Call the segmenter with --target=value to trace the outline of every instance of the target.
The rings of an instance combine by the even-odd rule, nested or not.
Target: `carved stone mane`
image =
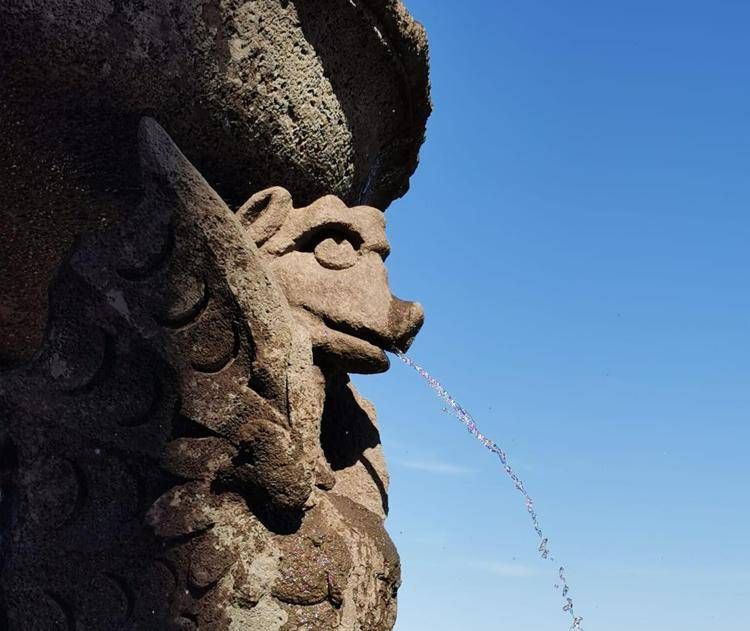
[[[384,528],[388,481],[373,409],[352,387],[346,372],[377,372],[389,366],[383,350],[407,347],[423,322],[421,307],[392,297],[383,262],[388,250],[382,213],[369,207],[349,208],[335,197],[325,197],[304,208],[294,208],[290,195],[279,187],[256,194],[234,214],[180,152],[157,122],[145,118],[138,129],[144,196],[139,206],[111,229],[82,239],[57,273],[50,291],[49,320],[41,349],[29,364],[0,374],[1,538],[0,543],[0,628],[19,629],[347,629],[386,630],[393,626],[400,571],[398,556]]]

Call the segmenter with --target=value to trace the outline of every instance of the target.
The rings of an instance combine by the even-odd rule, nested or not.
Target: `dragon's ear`
[[[293,209],[293,203],[290,193],[282,187],[272,187],[254,194],[237,212],[237,216],[259,248],[277,232]]]

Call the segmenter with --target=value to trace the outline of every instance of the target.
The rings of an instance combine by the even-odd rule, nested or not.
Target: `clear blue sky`
[[[535,499],[554,552],[565,563],[586,631],[747,631],[750,627],[750,457],[750,290],[750,3],[744,0],[594,2],[538,0],[407,0],[408,9],[427,27],[431,42],[434,112],[410,193],[388,210],[391,278],[396,294],[423,302],[428,318],[411,354],[444,382],[510,456]],[[537,557],[535,539],[520,499],[493,460],[442,408],[413,372],[395,362],[388,375],[356,378],[360,391],[376,403],[392,474],[390,530],[401,552],[404,571],[397,631],[567,631],[551,567]]]

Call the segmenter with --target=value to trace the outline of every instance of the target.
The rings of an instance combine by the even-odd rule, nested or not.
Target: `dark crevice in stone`
[[[350,388],[348,375],[335,374],[327,379],[325,404],[321,424],[321,442],[324,454],[334,472],[349,467],[360,461],[365,450],[380,445],[380,433],[367,414],[360,406]]]
[[[383,510],[386,515],[389,513],[389,501],[386,487],[381,477],[375,468],[366,456],[362,455],[360,461],[368,472],[376,486],[380,495]]]
[[[173,420],[172,427],[171,439],[186,438],[207,438],[211,437],[220,438],[225,438],[220,434],[212,430],[203,424],[185,415],[178,413]]]

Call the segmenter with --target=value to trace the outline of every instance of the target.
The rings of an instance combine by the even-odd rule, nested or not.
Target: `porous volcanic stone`
[[[104,227],[130,210],[140,197],[135,142],[137,121],[145,114],[154,116],[231,207],[237,207],[255,192],[272,185],[284,185],[301,205],[332,192],[350,205],[365,204],[383,208],[405,192],[416,162],[430,108],[425,34],[397,0],[162,0],[4,0],[0,5],[0,228],[0,268],[3,278],[0,312],[0,359],[8,363],[26,358],[37,348],[46,314],[46,292],[52,272],[81,232]]]

